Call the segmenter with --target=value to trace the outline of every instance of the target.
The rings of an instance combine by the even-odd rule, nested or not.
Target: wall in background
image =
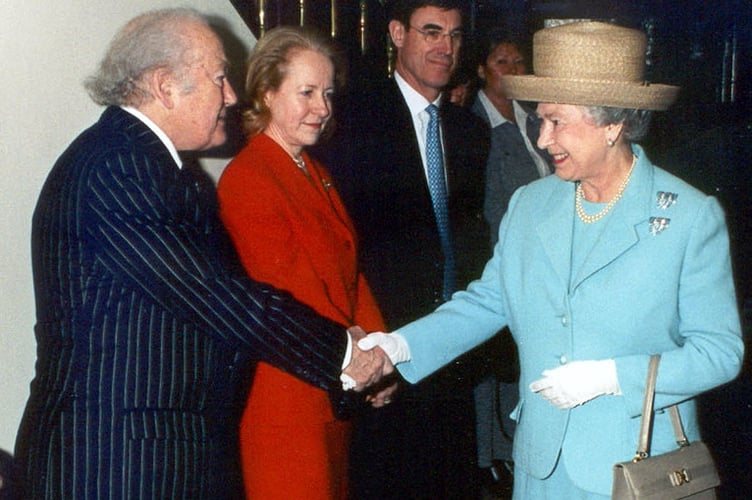
[[[2,101],[0,108],[0,172],[4,181],[0,184],[0,234],[3,241],[0,263],[0,448],[12,452],[17,428],[26,400],[36,358],[33,328],[35,318],[30,256],[30,224],[37,197],[46,176],[55,160],[72,139],[97,119],[102,110],[89,99],[82,86],[82,81],[94,70],[114,32],[129,19],[146,10],[180,6],[193,7],[215,19],[229,39],[227,43],[230,59],[240,68],[255,39],[230,2],[211,0],[130,0],[126,2],[107,0],[69,0],[63,3],[38,0],[0,0],[0,58],[3,62],[3,70],[0,74]],[[207,169],[216,177],[228,160],[218,158],[203,162]]]

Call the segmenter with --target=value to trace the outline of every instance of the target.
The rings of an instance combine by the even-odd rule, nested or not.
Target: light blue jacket
[[[519,347],[521,369],[514,452],[515,466],[537,478],[546,478],[553,470],[560,452],[573,483],[586,490],[610,495],[613,464],[634,457],[649,354],[662,353],[657,385],[653,453],[661,453],[676,447],[665,407],[678,402],[689,440],[699,439],[694,396],[733,379],[740,370],[743,346],[729,253],[729,241],[723,213],[717,201],[650,163],[640,147],[634,146],[638,161],[624,195],[601,224],[605,224],[602,236],[579,269],[569,270],[574,224],[574,184],[552,175],[521,188],[514,195],[499,230],[499,242],[480,279],[431,314],[397,330],[409,343],[413,360],[398,367],[408,382],[418,381],[508,325]],[[622,396],[603,396],[571,410],[558,409],[530,390],[528,384],[541,377],[542,371],[573,360],[598,360],[615,358]],[[661,207],[657,201],[661,192],[669,202]]]

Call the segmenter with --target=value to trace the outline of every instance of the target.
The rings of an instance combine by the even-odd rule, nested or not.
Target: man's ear
[[[388,27],[391,39],[395,46],[399,48],[403,45],[405,33],[405,27],[400,21],[394,20],[390,20]]]
[[[153,70],[147,79],[150,92],[155,100],[160,103],[167,109],[173,109],[175,105],[175,99],[179,90],[173,74],[168,68],[158,68]]]

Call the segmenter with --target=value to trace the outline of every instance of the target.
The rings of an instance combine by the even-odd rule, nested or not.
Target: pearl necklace
[[[578,216],[583,223],[590,224],[596,222],[601,219],[612,209],[622,196],[629,182],[633,170],[637,161],[637,157],[633,154],[633,160],[627,175],[623,180],[616,194],[606,205],[601,211],[593,215],[588,215],[585,211],[582,204],[582,200],[584,197],[581,182],[577,181],[575,204],[576,211]]]

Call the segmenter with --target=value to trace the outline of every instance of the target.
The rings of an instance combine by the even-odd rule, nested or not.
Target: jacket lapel
[[[572,282],[572,292],[576,289],[582,282],[605,267],[625,252],[639,241],[634,225],[625,216],[615,214],[606,222],[606,226],[588,255],[583,262]]]
[[[572,284],[572,290],[576,289],[581,283],[604,268],[640,241],[638,226],[647,221],[652,189],[652,170],[641,149],[636,148],[635,152],[638,156],[638,161],[633,172],[631,180],[621,200],[616,204],[610,217],[605,221],[606,225],[596,243],[584,261],[582,266],[578,271]]]
[[[536,229],[541,245],[549,259],[554,270],[560,280],[563,287],[567,288],[569,279],[571,263],[570,259],[572,243],[572,223],[574,215],[573,197],[574,187],[573,183],[559,180],[550,179],[546,182],[556,182],[556,186],[545,205],[542,213],[545,214]]]
[[[641,148],[635,145],[634,150],[639,158],[627,189],[611,215],[606,221],[606,225],[597,242],[578,270],[571,287],[572,291],[591,276],[607,266],[630,248],[638,243],[640,239],[639,225],[645,223],[649,215],[653,189],[653,171]],[[574,185],[570,182],[558,182],[544,208],[545,218],[537,225],[536,230],[542,246],[563,286],[568,289],[569,278],[571,271],[571,251],[573,243],[573,220],[577,217],[574,210]]]

